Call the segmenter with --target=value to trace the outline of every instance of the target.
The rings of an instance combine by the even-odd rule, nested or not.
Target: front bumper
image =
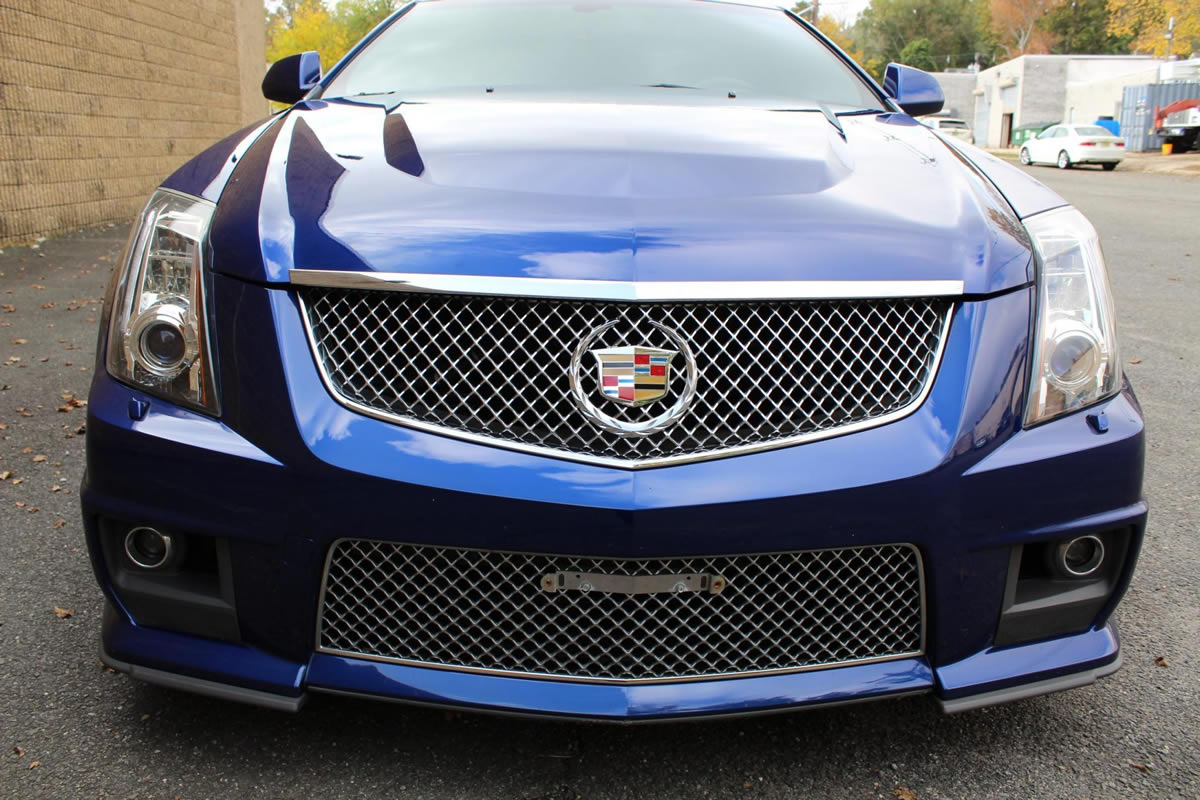
[[[1099,407],[1018,432],[1031,294],[1026,290],[959,305],[935,386],[922,408],[905,420],[852,435],[758,454],[639,472],[570,463],[456,441],[356,415],[336,404],[321,384],[291,295],[216,276],[217,341],[238,358],[220,361],[224,417],[217,421],[154,399],[98,373],[89,404],[88,472],[82,494],[85,524],[97,577],[111,604],[102,635],[103,657],[113,666],[150,681],[279,708],[298,709],[309,690],[512,713],[637,720],[759,712],[924,692],[950,711],[1088,683],[1118,664],[1119,640],[1109,618],[1132,573],[1147,513],[1140,496],[1144,423],[1129,389]],[[925,649],[921,656],[784,674],[645,685],[607,685],[469,673],[363,660],[313,651],[324,558],[333,540],[349,535],[392,541],[516,551],[635,558],[739,552],[755,553],[909,542],[922,554],[927,593]],[[170,620],[149,625],[133,611],[105,553],[105,519],[153,526],[221,540],[233,623],[215,637],[172,630]],[[1015,547],[1079,532],[1118,529],[1127,540],[1124,561],[1099,612],[1079,631],[1002,646],[995,644]],[[263,319],[274,320],[274,340],[263,344]],[[135,419],[130,400],[149,402],[149,411]],[[1099,412],[1108,420],[1104,433],[1086,419]]]

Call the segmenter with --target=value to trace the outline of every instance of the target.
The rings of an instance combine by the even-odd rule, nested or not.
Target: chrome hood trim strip
[[[888,281],[622,281],[456,275],[450,274],[406,273],[292,269],[289,274],[291,284],[332,288],[485,296],[499,296],[575,300],[638,302],[731,302],[785,300],[892,299],[920,297],[955,297],[964,294],[964,282],[960,280]]]

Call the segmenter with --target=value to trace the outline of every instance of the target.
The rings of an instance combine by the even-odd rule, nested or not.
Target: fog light
[[[149,527],[139,527],[131,530],[126,534],[124,545],[125,553],[131,562],[144,569],[157,569],[172,563],[176,550],[172,537]]]
[[[1097,572],[1104,561],[1105,549],[1102,540],[1093,534],[1058,542],[1053,551],[1053,567],[1061,577],[1080,578],[1089,576]]]

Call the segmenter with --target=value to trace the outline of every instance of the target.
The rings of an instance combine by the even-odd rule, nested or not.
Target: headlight
[[[204,280],[204,249],[214,205],[208,201],[161,189],[152,196],[129,243],[115,290],[106,351],[107,369],[112,376],[171,401],[215,414],[218,410],[206,324]]]
[[[1039,257],[1037,318],[1033,359],[1034,367],[1024,424],[1031,425],[1086,407],[1120,391],[1121,367],[1117,350],[1112,296],[1098,235],[1086,218],[1074,208],[1061,208],[1031,217],[1024,221]]]

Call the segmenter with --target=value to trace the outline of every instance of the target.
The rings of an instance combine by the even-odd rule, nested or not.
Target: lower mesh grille
[[[918,552],[906,544],[768,554],[658,559],[614,559],[443,548],[354,539],[336,542],[329,556],[324,585],[317,648],[324,652],[456,669],[524,673],[592,681],[655,681],[805,669],[920,654],[923,646],[923,594]],[[557,574],[600,586],[625,581],[617,591],[575,586],[548,592],[544,584]],[[675,582],[707,581],[708,591],[671,591]],[[659,576],[637,585],[650,593],[626,593],[640,576]]]

